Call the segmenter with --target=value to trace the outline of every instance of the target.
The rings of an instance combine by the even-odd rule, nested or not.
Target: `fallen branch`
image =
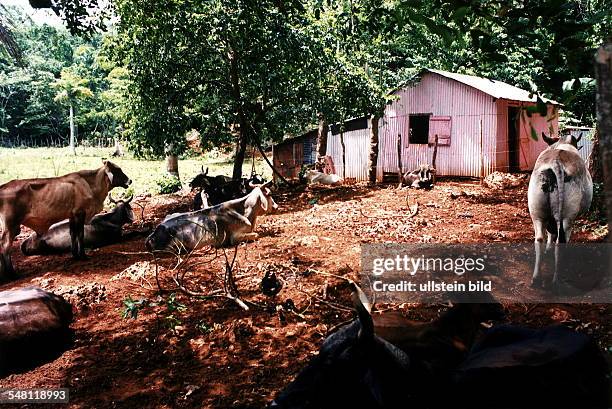
[[[393,218],[391,217],[406,218],[404,217],[410,218],[414,217],[418,213],[419,207],[418,202],[414,203],[416,204],[410,205],[410,213],[406,214],[395,214],[373,215],[375,216],[370,215],[366,215],[361,208],[359,209],[360,213],[363,217],[374,219],[385,218]]]

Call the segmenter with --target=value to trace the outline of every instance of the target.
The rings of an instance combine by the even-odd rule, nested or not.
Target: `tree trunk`
[[[318,113],[318,122],[319,120],[317,143],[317,160],[322,157],[326,156],[327,143],[328,131],[328,125],[322,113]]]
[[[612,138],[612,43],[608,42],[605,46],[600,47],[596,55],[596,73],[598,86],[597,89],[597,117],[599,136],[600,157],[604,175],[604,192],[608,216],[608,241],[612,243]]]
[[[165,149],[166,159],[166,169],[167,173],[179,179],[180,179],[178,165],[178,157],[175,152],[174,146],[175,145],[171,143],[166,145]]]
[[[245,157],[247,145],[247,140],[248,138],[246,130],[240,129],[239,136],[236,145],[234,160],[234,164],[232,176],[232,179],[237,180],[242,179],[242,168]]]
[[[371,117],[370,147],[369,164],[369,183],[376,183],[377,169],[378,158],[379,140],[378,129],[379,117],[375,115]]]
[[[69,107],[70,113],[69,112],[70,132],[70,148],[74,156],[75,154],[76,156],[76,133],[74,121],[74,108],[72,102]]]
[[[603,169],[601,161],[600,147],[599,142],[599,131],[596,127],[592,136],[592,150],[589,156],[588,161],[588,169],[594,183],[603,183]]]
[[[178,165],[178,156],[174,154],[171,153],[166,156],[166,167],[167,173],[179,179],[180,179]]]
[[[242,168],[245,157],[246,147],[247,147],[249,130],[243,107],[239,75],[239,70],[237,57],[235,52],[231,47],[228,51],[228,58],[230,69],[230,77],[232,97],[236,106],[239,122],[239,131],[236,146],[232,178],[237,181],[242,178]]]

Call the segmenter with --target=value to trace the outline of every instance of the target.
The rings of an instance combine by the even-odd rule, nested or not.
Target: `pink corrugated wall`
[[[466,176],[479,177],[481,173],[481,151],[483,156],[483,170],[486,175],[496,170],[508,171],[507,116],[508,101],[495,99],[491,96],[459,82],[428,72],[418,84],[396,92],[397,99],[386,107],[384,116],[379,122],[379,151],[377,178],[382,181],[383,172],[397,172],[397,134],[402,134],[402,165],[404,172],[415,169],[420,163],[432,163],[433,146],[425,144],[408,144],[409,114],[428,114],[451,117],[451,141],[449,146],[439,146],[436,163],[438,174],[445,176]],[[520,131],[521,169],[531,169],[538,155],[546,146],[540,137],[537,142],[530,138],[530,122],[539,134],[553,125],[554,135],[558,134],[558,120],[547,121],[553,114],[554,107],[550,106],[547,118],[535,115],[530,118],[521,116]],[[354,177],[358,180],[367,180],[367,171],[369,151],[369,129],[348,132],[344,134],[347,152],[347,177]],[[337,170],[342,166],[339,135],[332,136],[330,131],[328,139],[328,153],[333,157]],[[481,146],[481,129],[483,145]]]
[[[552,127],[552,136],[558,137],[558,124],[557,109],[551,105],[548,109],[546,117],[534,113],[530,118],[523,109],[520,112],[519,123],[519,133],[520,149],[519,153],[520,169],[524,171],[532,170],[538,155],[548,146],[541,137],[542,131],[550,136]],[[535,104],[502,100],[497,100],[497,106],[498,110],[497,159],[496,170],[503,171],[509,171],[508,130],[508,109],[510,106],[517,107],[523,107]],[[535,130],[538,137],[537,141],[531,137],[531,129],[532,125]]]
[[[420,113],[451,117],[451,141],[449,146],[439,146],[436,163],[439,175],[480,176],[481,169],[480,123],[482,122],[484,165],[485,174],[490,173],[494,167],[496,146],[494,137],[497,129],[497,111],[492,97],[461,83],[432,73],[424,75],[421,81],[414,86],[400,90],[396,95],[400,98],[392,103],[385,109],[385,118],[381,120],[378,176],[381,180],[383,172],[393,172],[397,170],[397,134],[401,133],[403,138],[402,161],[404,171],[415,169],[420,163],[431,163],[433,147],[426,144],[408,144],[409,114]]]

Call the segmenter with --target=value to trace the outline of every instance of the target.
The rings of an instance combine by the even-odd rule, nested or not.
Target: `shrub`
[[[182,189],[182,185],[180,181],[177,177],[167,174],[161,178],[156,181],[158,188],[158,192],[161,194],[167,194],[174,193]]]

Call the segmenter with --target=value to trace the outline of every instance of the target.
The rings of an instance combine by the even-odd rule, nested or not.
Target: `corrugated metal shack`
[[[316,157],[317,130],[313,130],[303,135],[287,139],[280,143],[273,146],[273,165],[285,178],[297,178],[303,165],[315,163]]]
[[[396,91],[397,99],[387,106],[379,124],[379,152],[377,178],[381,181],[385,172],[397,172],[397,137],[401,134],[401,147],[402,165],[404,171],[412,170],[422,163],[431,163],[434,137],[438,135],[438,148],[436,164],[439,176],[485,176],[494,171],[524,171],[532,169],[538,154],[547,146],[540,136],[542,132],[554,136],[558,136],[558,103],[546,99],[547,112],[545,116],[534,114],[528,115],[524,107],[535,104],[536,98],[527,91],[499,81],[436,70],[424,70],[416,84]],[[369,145],[369,120],[363,128],[351,130],[343,133],[346,149],[347,177],[354,177],[358,180],[366,180]],[[342,175],[342,152],[339,134],[329,133],[327,151],[333,158],[338,174]],[[538,136],[538,141],[531,138],[532,128]]]

